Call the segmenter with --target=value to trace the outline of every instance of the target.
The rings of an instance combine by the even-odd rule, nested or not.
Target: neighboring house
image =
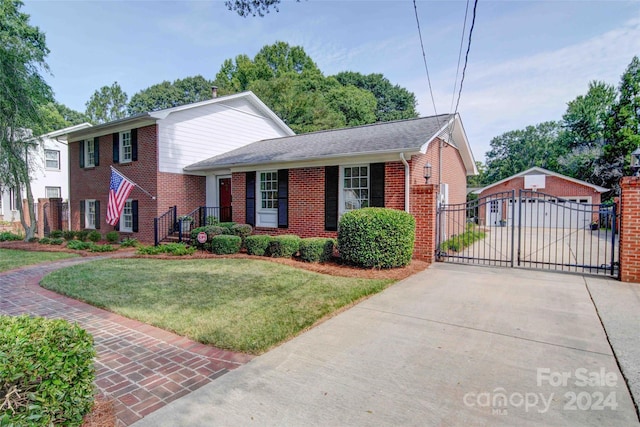
[[[138,185],[131,193],[116,229],[143,242],[154,242],[154,220],[176,205],[179,216],[202,206],[224,207],[231,204],[230,195],[225,192],[230,188],[230,181],[220,177],[186,173],[184,167],[205,158],[232,150],[260,139],[292,135],[293,131],[250,91],[153,112],[140,114],[69,134],[70,184],[70,202],[72,229],[97,229],[104,233],[114,230],[106,221],[111,165]]]
[[[538,167],[534,167],[475,191],[479,196],[480,201],[479,223],[489,225],[499,225],[501,221],[505,225],[511,225],[514,218],[519,218],[521,204],[527,204],[530,208],[522,209],[522,226],[534,226],[538,225],[553,228],[583,223],[587,226],[592,220],[591,210],[597,213],[598,208],[584,205],[599,205],[601,201],[601,194],[610,190],[599,186]],[[505,193],[514,190],[514,199],[515,205],[512,209],[509,203],[497,201],[504,198]],[[532,192],[540,192],[553,197],[533,197]],[[520,201],[519,190],[529,190]],[[553,204],[561,204],[565,209],[553,209]],[[483,200],[487,201],[489,207],[485,208]],[[544,205],[535,209],[536,204]]]
[[[428,161],[433,167],[429,184],[440,184],[442,203],[463,203],[466,199],[466,176],[477,173],[473,156],[459,116],[448,114],[408,120],[380,123],[357,127],[317,132],[255,142],[246,146],[185,167],[186,172],[231,179],[233,221],[254,225],[257,233],[279,234],[290,233],[303,237],[318,236],[335,237],[340,216],[350,210],[365,207],[385,207],[409,211],[411,186],[425,185],[424,166]]]
[[[40,198],[60,198],[67,201],[69,197],[69,180],[68,149],[66,136],[68,133],[91,127],[89,122],[77,125],[54,131],[32,139],[33,147],[29,153],[31,173],[31,188],[35,203]],[[0,218],[6,221],[15,222],[20,220],[18,206],[26,197],[26,190],[6,189],[0,195]]]

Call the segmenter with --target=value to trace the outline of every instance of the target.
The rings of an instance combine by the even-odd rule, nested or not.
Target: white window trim
[[[119,133],[119,163],[128,163],[132,162],[132,153],[133,155],[132,147],[131,132],[130,130],[128,131],[123,131]],[[125,159],[124,141],[124,137],[125,133],[129,135],[130,158],[129,159]]]
[[[350,164],[348,165],[341,165],[339,168],[339,178],[338,201],[338,216],[339,218],[347,211],[345,208],[344,185],[345,173],[344,175],[345,168],[363,167],[367,167],[367,186],[369,193],[369,200],[371,197],[370,193],[371,189],[371,169],[370,164]]]
[[[48,170],[53,170],[57,171],[61,170],[61,155],[59,150],[50,149],[46,149],[44,150],[45,154],[44,153],[45,169]],[[51,167],[47,166],[47,152],[52,152],[57,154],[57,167]]]
[[[45,194],[46,198],[61,198],[62,194],[61,189],[62,191],[61,187],[57,186],[46,186],[45,189]],[[49,190],[52,189],[57,189],[58,191],[58,196],[52,197],[49,194]]]
[[[120,231],[123,232],[133,232],[133,211],[131,211],[131,227],[126,227],[125,224],[126,222],[124,216],[125,218],[125,211],[128,203],[131,209],[132,207],[132,203],[133,199],[127,199],[120,219]]]
[[[89,140],[84,140],[83,146],[84,152],[84,167],[86,168],[95,167],[95,161],[93,148],[94,140],[92,139],[87,139]],[[92,148],[91,155],[90,154],[90,150],[89,148],[90,144]]]
[[[95,204],[96,200],[94,199],[87,199],[89,200],[85,200],[85,228],[88,229],[96,229],[95,218],[96,220],[95,209]],[[94,207],[94,215],[93,224],[91,224],[89,220],[90,218],[90,208],[89,208],[91,203],[93,203]]]
[[[256,206],[256,226],[268,228],[278,228],[278,221],[277,208],[262,208],[262,193],[260,187],[262,173],[276,173],[277,178],[277,170],[261,170],[256,172],[256,196],[255,200]],[[273,218],[273,221],[265,221],[266,218]]]

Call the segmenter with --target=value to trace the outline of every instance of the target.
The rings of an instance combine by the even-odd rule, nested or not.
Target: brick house
[[[440,184],[440,199],[446,203],[463,203],[466,198],[466,176],[477,173],[474,159],[459,115],[444,115],[390,122],[263,140],[185,167],[186,172],[214,176],[231,176],[233,221],[254,225],[256,233],[279,234],[296,234],[302,237],[322,236],[335,237],[339,218],[346,211],[363,207],[386,207],[409,211],[414,188],[425,185],[424,166],[428,161],[432,166],[431,184]]]
[[[546,200],[543,206],[526,210],[527,215],[522,215],[523,226],[529,226],[538,224],[553,228],[560,227],[564,224],[575,224],[584,222],[585,226],[593,220],[597,219],[598,206],[601,202],[601,194],[610,190],[599,186],[538,167],[534,167],[475,191],[480,199],[487,198],[489,208],[481,203],[479,215],[479,223],[489,225],[497,225],[501,222],[511,226],[513,211],[518,219],[520,204],[534,204],[542,201],[538,198],[529,197],[525,200],[519,201],[519,190],[527,190],[540,192],[553,197]],[[490,202],[493,194],[515,190],[515,210],[510,209],[505,201],[497,202]],[[554,209],[553,203],[561,203],[566,209]],[[585,205],[594,205],[593,209]]]
[[[250,91],[236,94],[158,111],[145,113],[73,132],[68,135],[70,172],[70,208],[72,229],[95,229],[104,234],[115,229],[106,222],[111,165],[136,184],[126,203],[119,224],[115,227],[124,235],[146,242],[154,242],[154,219],[176,206],[179,215],[186,214],[201,206],[223,206],[230,203],[230,199],[220,195],[220,189],[230,188],[231,178],[185,173],[184,167],[200,160],[238,148],[260,139],[293,135],[293,131]],[[144,193],[142,189],[152,194],[154,198]]]

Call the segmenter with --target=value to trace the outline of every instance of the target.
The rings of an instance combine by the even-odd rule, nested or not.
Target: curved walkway
[[[61,318],[77,323],[93,335],[98,356],[95,363],[96,373],[96,385],[100,392],[114,400],[118,426],[127,426],[156,410],[212,381],[229,371],[251,360],[252,356],[223,350],[201,344],[140,322],[132,320],[41,288],[39,283],[43,276],[58,269],[95,260],[116,257],[121,255],[103,256],[71,259],[25,267],[0,273],[0,314],[11,315],[27,314],[52,318]]]

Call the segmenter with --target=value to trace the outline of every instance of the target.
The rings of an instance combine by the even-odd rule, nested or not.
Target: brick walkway
[[[227,351],[204,345],[154,327],[135,321],[60,295],[42,288],[38,284],[44,275],[61,268],[107,257],[77,258],[22,268],[0,274],[0,314],[13,315],[26,314],[74,321],[93,335],[98,355],[95,365],[96,371],[96,386],[103,394],[114,399],[118,426],[127,426],[165,405],[195,390],[227,372],[249,361],[251,356]]]

